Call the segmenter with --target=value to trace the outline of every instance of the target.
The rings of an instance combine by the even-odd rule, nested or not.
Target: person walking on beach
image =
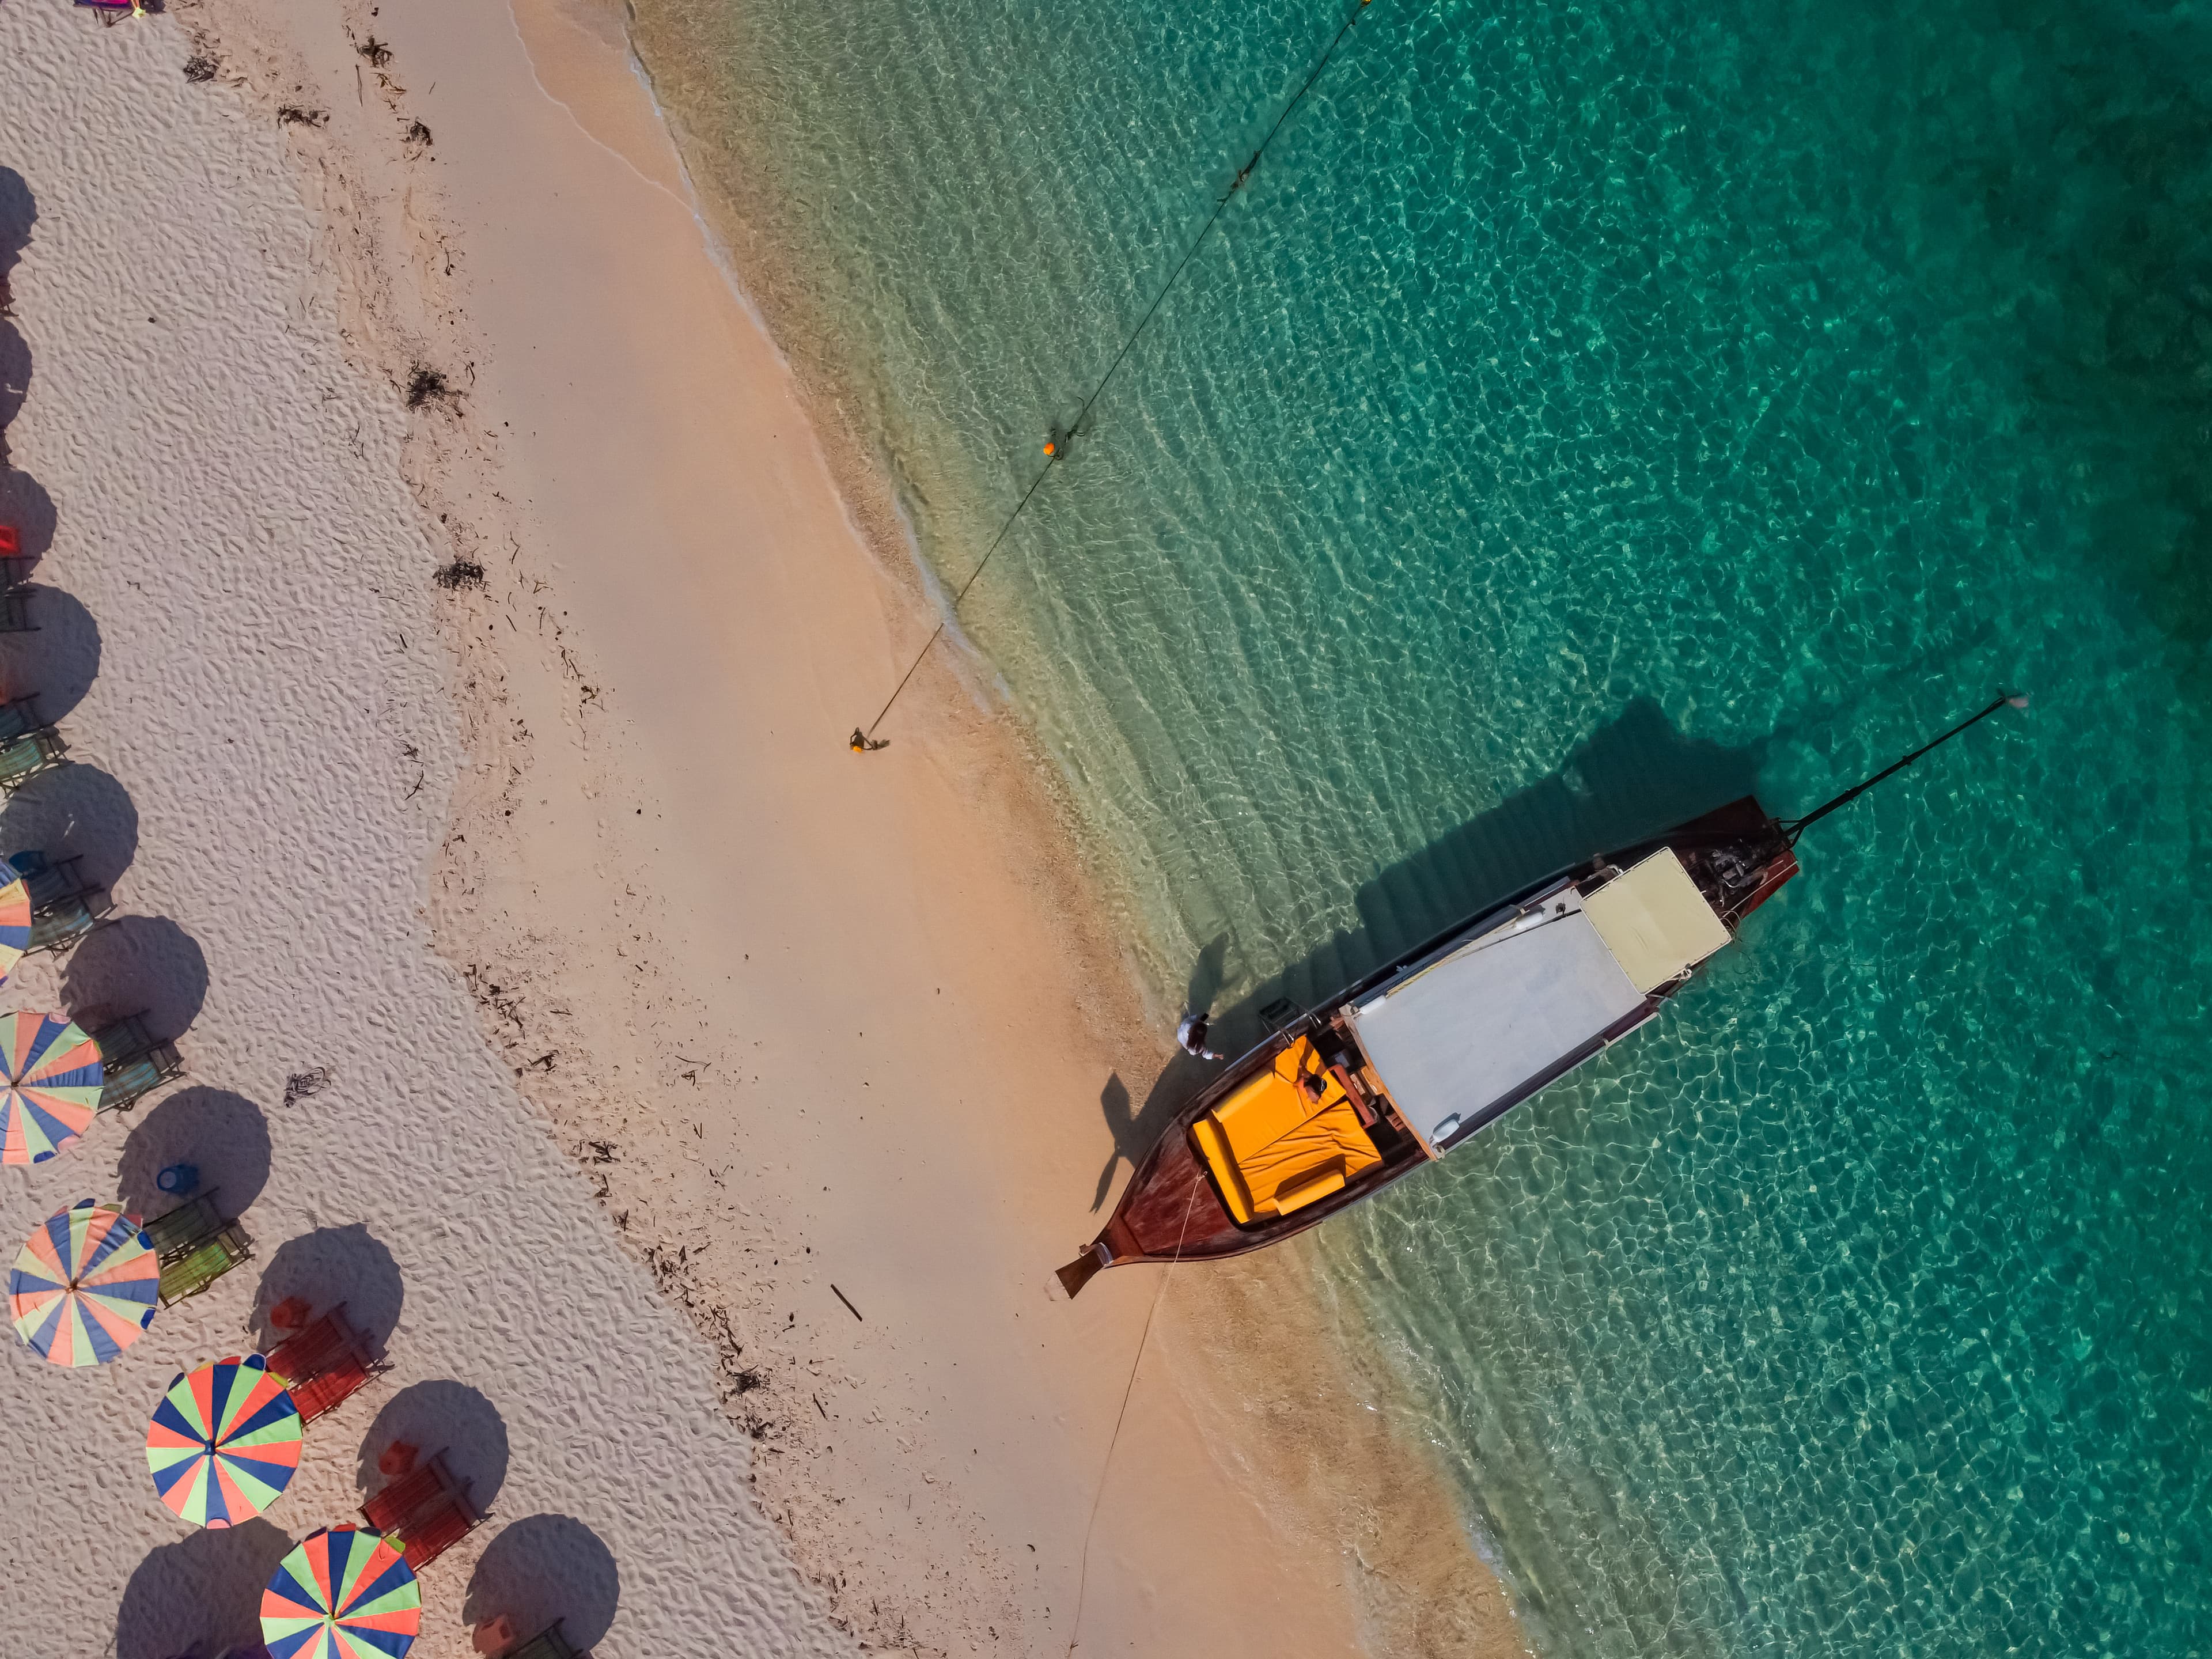
[[[860,728],[856,726],[848,740],[848,747],[854,753],[871,753],[888,746],[890,739],[872,739]]]
[[[1218,1061],[1226,1058],[1224,1054],[1209,1049],[1206,1045],[1209,1031],[1209,1017],[1205,1012],[1193,1010],[1186,1012],[1177,1028],[1176,1039],[1179,1045],[1193,1056],[1201,1060]]]

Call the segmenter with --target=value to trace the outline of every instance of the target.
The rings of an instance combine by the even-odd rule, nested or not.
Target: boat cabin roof
[[[1343,1010],[1370,1066],[1411,1130],[1437,1154],[1656,1011],[1651,994],[1729,942],[1730,935],[1671,849],[1662,849],[1585,896],[1566,882],[1528,906],[1492,917]]]

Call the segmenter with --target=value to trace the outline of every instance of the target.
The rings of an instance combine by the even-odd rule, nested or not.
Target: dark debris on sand
[[[450,398],[455,394],[442,374],[426,365],[417,364],[412,373],[405,393],[406,406],[411,410],[420,409],[432,400]]]
[[[449,592],[469,588],[482,588],[485,581],[485,572],[481,565],[458,558],[436,570],[433,578],[437,585]]]

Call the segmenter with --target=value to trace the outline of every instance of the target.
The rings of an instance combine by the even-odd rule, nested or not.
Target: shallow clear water
[[[1322,1254],[1386,1334],[1545,1648],[1554,1655],[2206,1654],[2212,1351],[2204,1024],[2212,963],[2205,720],[2212,711],[2212,21],[2201,8],[2077,4],[1505,3],[1377,0],[1187,273],[971,598],[965,623],[1060,760],[1133,906],[1127,925],[1158,980],[1196,979],[1238,1023],[1273,994],[1316,995],[1513,882],[1743,791],[1802,810],[2014,683],[2037,695],[1808,836],[1803,875],[1664,1021],[1388,1198],[1322,1231]],[[1033,473],[1042,431],[1073,411],[1341,14],[1282,3],[1011,6],[1001,0],[636,0],[639,42],[781,331],[882,445],[934,568],[961,579]]]

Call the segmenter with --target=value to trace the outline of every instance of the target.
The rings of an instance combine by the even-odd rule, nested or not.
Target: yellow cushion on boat
[[[1350,1103],[1339,1101],[1258,1152],[1238,1158],[1239,1172],[1258,1216],[1285,1215],[1332,1192],[1382,1161]],[[1315,1184],[1326,1176],[1329,1184]]]
[[[1317,1058],[1304,1037],[1279,1054],[1271,1069],[1251,1079],[1192,1126],[1194,1141],[1213,1172],[1234,1219],[1245,1225],[1256,1218],[1287,1214],[1336,1190],[1382,1159],[1335,1078],[1315,1073]],[[1317,1101],[1299,1086],[1299,1078],[1307,1073],[1318,1074],[1324,1086]]]
[[[1303,1037],[1277,1055],[1272,1068],[1248,1081],[1213,1109],[1212,1115],[1228,1138],[1229,1144],[1239,1157],[1264,1147],[1344,1096],[1334,1078],[1320,1072],[1310,1042]],[[1313,1075],[1323,1085],[1318,1097],[1309,1095],[1298,1082],[1302,1075]]]
[[[1307,1176],[1294,1186],[1279,1190],[1274,1200],[1277,1214],[1288,1214],[1304,1205],[1342,1188],[1346,1183],[1342,1166],[1333,1163],[1330,1167]]]
[[[1250,1199],[1223,1133],[1210,1115],[1198,1118],[1193,1124],[1193,1133],[1200,1152],[1215,1175],[1231,1218],[1240,1224],[1249,1224],[1254,1218]]]

